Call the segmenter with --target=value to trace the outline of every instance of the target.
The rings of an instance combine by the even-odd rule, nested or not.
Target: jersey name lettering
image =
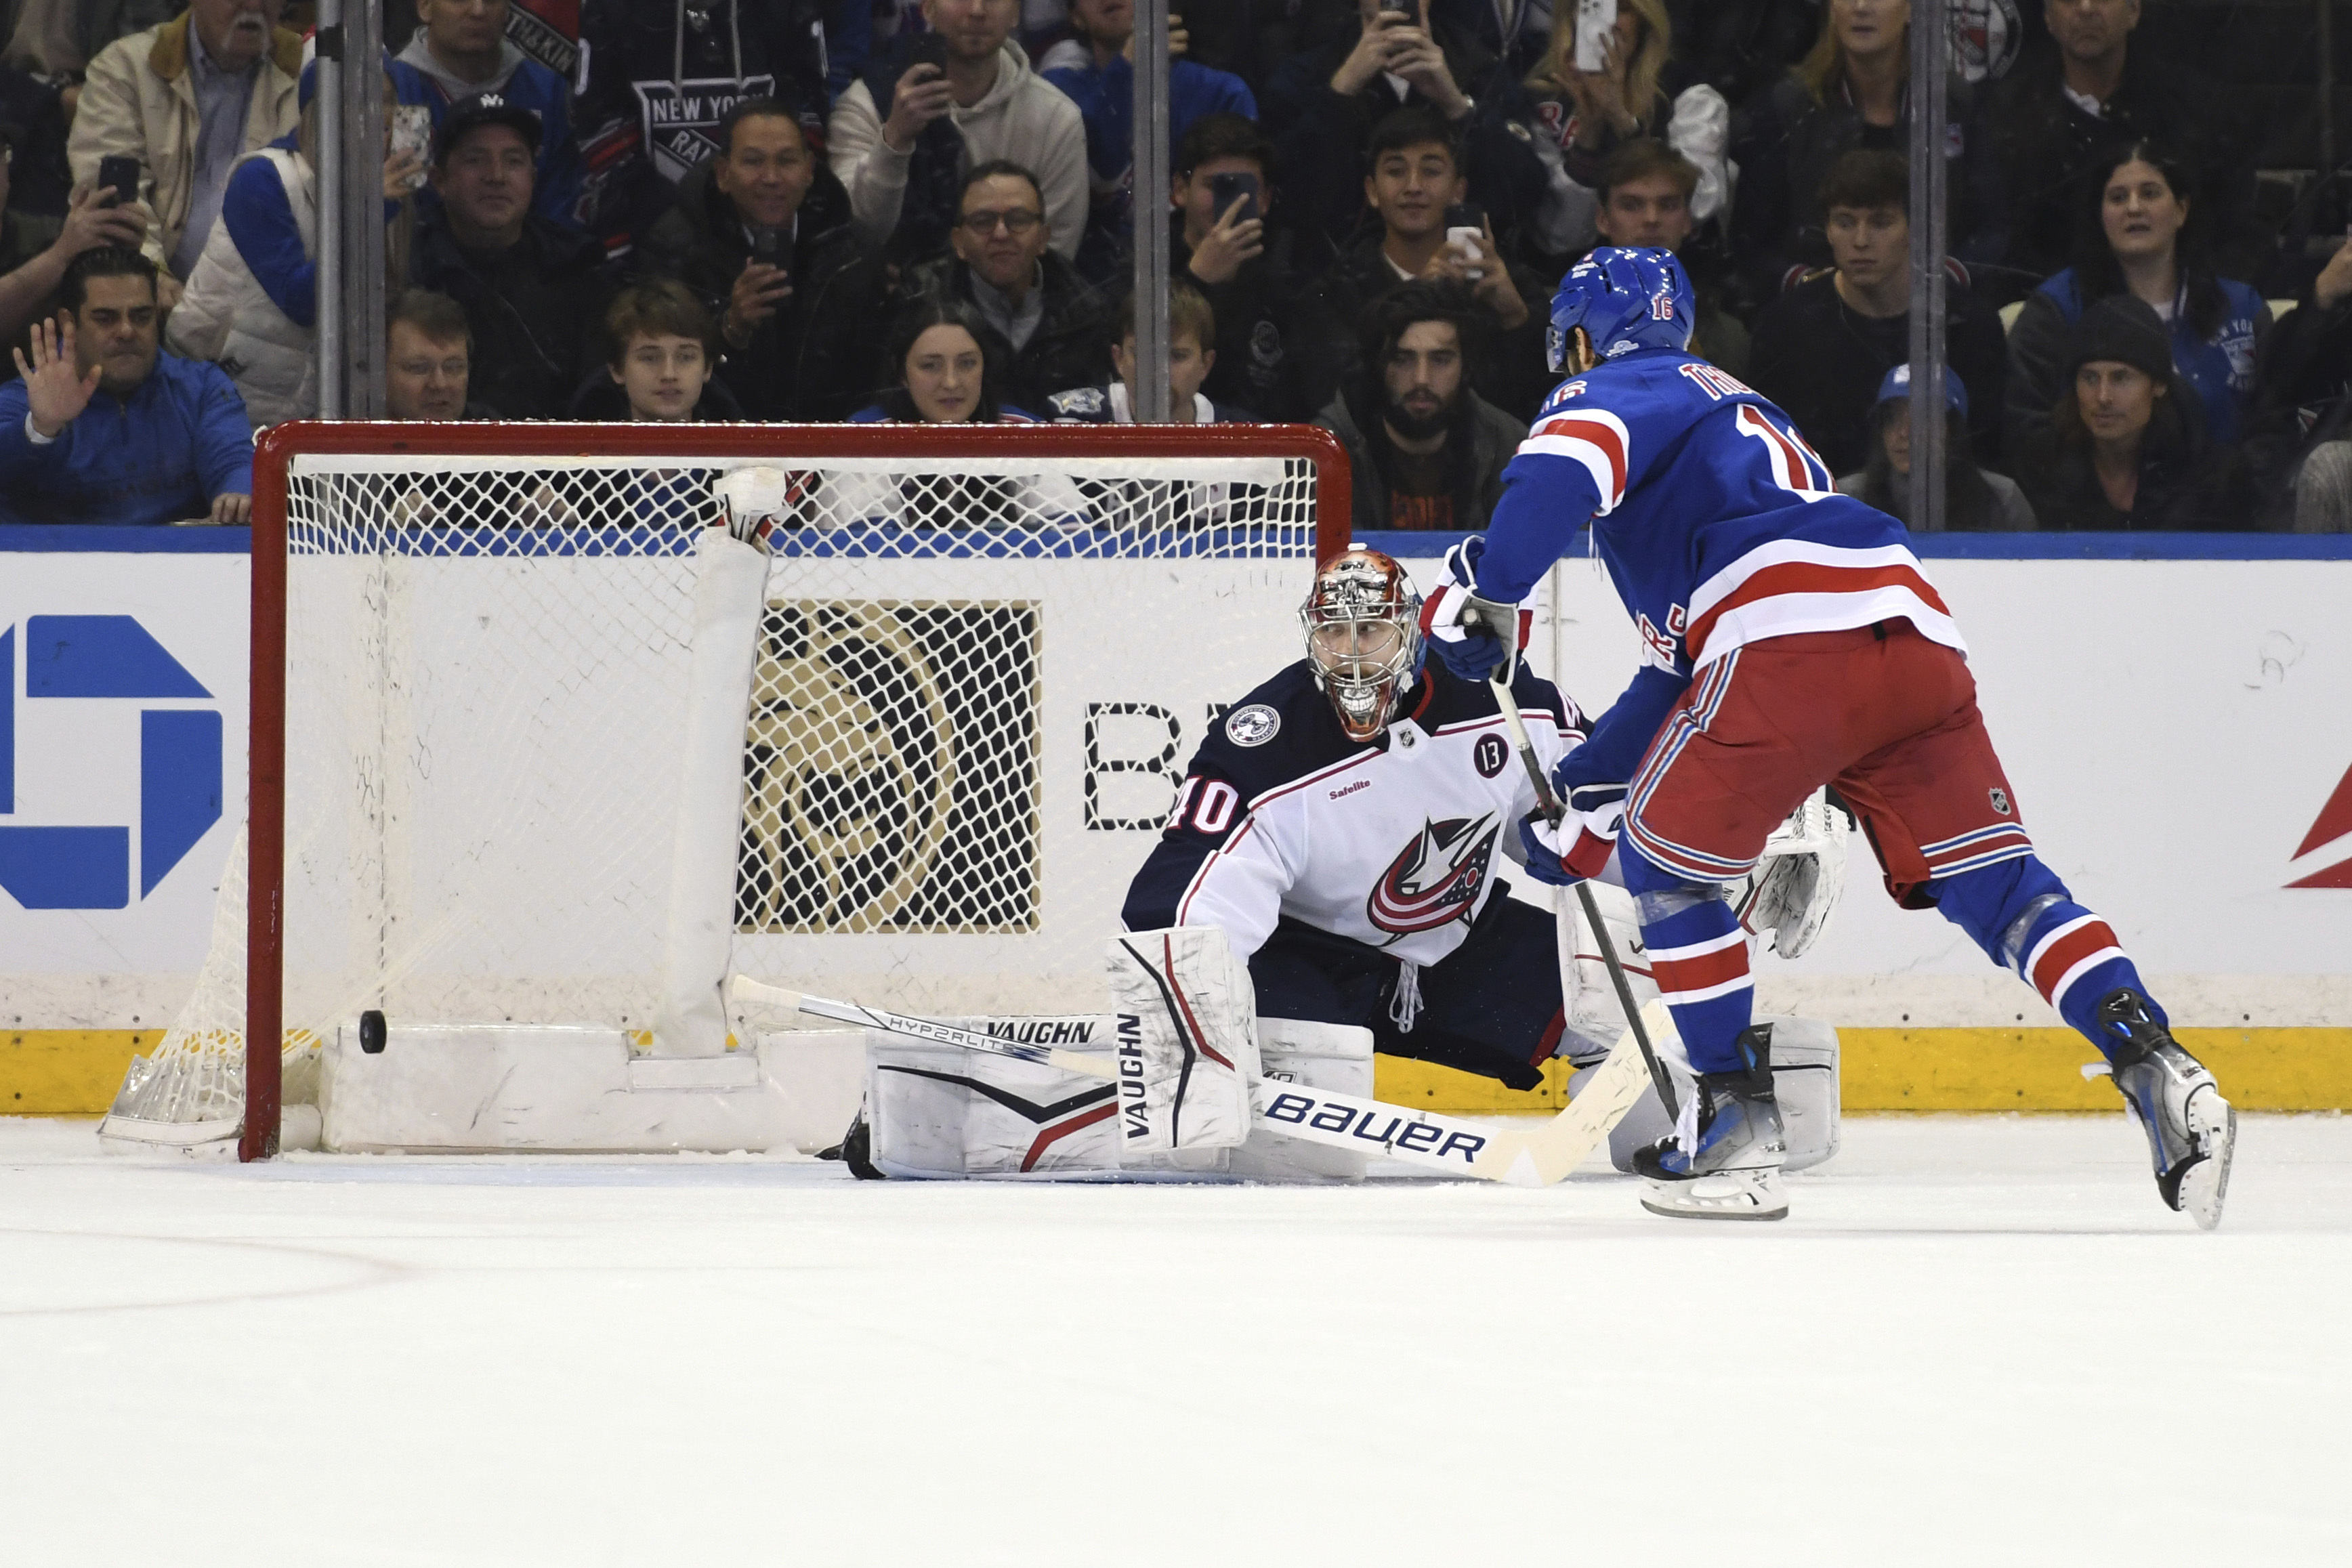
[[[1679,372],[1706,392],[1711,401],[1718,402],[1728,396],[1755,395],[1751,390],[1735,378],[1712,365],[1694,362],[1681,365]]]

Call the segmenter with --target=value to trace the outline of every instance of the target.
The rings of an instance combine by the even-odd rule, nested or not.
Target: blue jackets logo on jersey
[[[1375,884],[1367,903],[1367,917],[1373,925],[1396,936],[1434,929],[1454,920],[1469,921],[1484,887],[1488,863],[1501,827],[1496,814],[1489,812],[1477,817],[1429,821],[1396,858]]]

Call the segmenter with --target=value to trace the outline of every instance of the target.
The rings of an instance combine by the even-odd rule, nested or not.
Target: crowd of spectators
[[[1612,29],[1579,46],[1576,6],[1463,0],[1189,0],[1171,23],[1171,189],[1138,191],[1130,154],[1136,15],[1123,0],[390,0],[382,47],[390,311],[383,345],[388,407],[396,419],[1132,422],[1138,403],[1130,276],[1138,222],[1168,225],[1172,417],[1321,423],[1349,453],[1360,528],[1482,527],[1510,455],[1548,390],[1547,307],[1560,273],[1595,245],[1654,246],[1677,253],[1698,298],[1694,350],[1786,408],[1845,489],[1900,516],[1908,497],[1912,81],[1908,0],[1617,0]],[[2352,529],[2352,248],[2311,242],[2313,214],[2344,199],[2319,170],[2287,225],[2257,201],[2257,131],[2190,62],[2144,45],[2142,0],[2020,0],[1996,49],[1961,38],[1937,141],[1948,164],[1946,527],[1963,528]],[[0,0],[0,328],[20,378],[0,389],[0,520],[127,522],[243,516],[251,432],[318,407],[312,7],[297,0]]]

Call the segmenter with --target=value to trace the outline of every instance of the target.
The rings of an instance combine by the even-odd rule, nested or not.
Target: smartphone
[[[910,53],[908,68],[919,65],[929,65],[937,68],[943,76],[947,68],[949,54],[948,43],[943,34],[927,31],[914,41]]]
[[[1412,0],[1380,0],[1379,10],[1383,13],[1404,15],[1412,15],[1413,10]]]
[[[1617,0],[1578,0],[1575,43],[1575,66],[1580,71],[1591,73],[1604,70],[1609,43],[1614,32],[1618,10]]]
[[[118,194],[118,204],[130,204],[138,201],[141,161],[133,156],[114,155],[101,158],[98,172],[97,188],[101,189],[112,188]]]
[[[781,253],[781,231],[774,228],[761,227],[753,232],[750,258],[755,264],[773,267],[778,265],[778,259]]]
[[[1465,204],[1449,204],[1445,214],[1446,239],[1449,246],[1466,258],[1476,255],[1484,238],[1484,214],[1479,207]],[[1472,268],[1465,273],[1465,277],[1474,281],[1483,281],[1483,268]]]
[[[394,155],[407,153],[417,155],[420,161],[419,167],[408,176],[406,188],[413,191],[422,188],[427,178],[423,160],[429,151],[432,131],[431,112],[427,106],[402,104],[394,106],[389,131],[387,151]]]
[[[1258,176],[1248,172],[1233,172],[1212,174],[1209,181],[1213,198],[1213,210],[1217,221],[1223,221],[1223,215],[1238,198],[1243,203],[1235,221],[1242,222],[1255,220],[1260,216],[1258,195]]]

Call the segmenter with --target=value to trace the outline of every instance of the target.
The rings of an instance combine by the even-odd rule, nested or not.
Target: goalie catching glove
[[[727,532],[737,540],[767,551],[771,531],[791,512],[792,476],[781,469],[765,465],[752,465],[731,470],[713,483],[713,494],[725,506]]]
[[[1423,601],[1421,621],[1424,640],[1454,675],[1468,682],[1485,682],[1507,661],[1514,662],[1528,643],[1533,613],[1480,597],[1475,570],[1486,547],[1483,537],[1474,537],[1451,548],[1445,555],[1444,582]],[[1496,631],[1509,629],[1514,640],[1507,653]]]
[[[1249,1083],[1262,1074],[1256,1037],[1255,992],[1246,966],[1236,958],[1221,927],[1193,926],[1130,933],[1113,938],[1107,951],[1117,1055],[1119,1146],[1122,1156],[1178,1149],[1233,1147],[1244,1142],[1251,1125]]]

